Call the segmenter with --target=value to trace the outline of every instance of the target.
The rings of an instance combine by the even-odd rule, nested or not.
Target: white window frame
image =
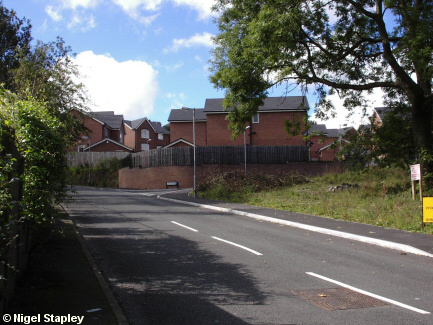
[[[259,123],[259,119],[260,121],[259,117],[259,113],[256,113],[252,118],[252,123]]]
[[[150,147],[148,143],[141,143],[141,151],[146,151],[150,150]]]
[[[148,129],[141,129],[141,138],[144,139],[149,139],[150,135],[150,133]]]
[[[158,140],[164,140],[164,134],[160,133],[158,133]]]

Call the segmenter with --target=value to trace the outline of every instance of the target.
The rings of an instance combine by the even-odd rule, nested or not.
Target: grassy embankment
[[[416,200],[412,200],[410,174],[407,170],[391,169],[378,169],[360,172],[333,173],[313,178],[307,178],[300,176],[287,175],[283,177],[276,177],[261,175],[251,175],[245,178],[242,174],[228,173],[221,175],[213,175],[198,185],[199,194],[204,197],[233,202],[278,209],[307,214],[339,219],[410,231],[433,234],[433,224],[426,224],[424,230],[421,226],[422,216],[422,205],[418,195]],[[329,189],[345,183],[359,186],[333,191]]]
[[[102,161],[95,166],[90,169],[90,185],[89,182],[89,165],[81,165],[77,167],[69,167],[68,183],[72,185],[86,185],[101,187],[118,188],[118,172],[120,167],[120,163],[118,159],[115,158]]]

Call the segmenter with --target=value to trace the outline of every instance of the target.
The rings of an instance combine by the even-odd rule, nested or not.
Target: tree
[[[305,0],[266,0],[262,1],[248,0],[219,0],[214,9],[222,13],[218,21],[220,33],[215,37],[216,47],[213,51],[211,80],[216,87],[226,89],[224,106],[231,109],[229,116],[231,127],[236,132],[240,132],[245,122],[254,114],[271,87],[284,82],[297,85],[305,92],[313,86],[319,98],[317,114],[321,116],[332,109],[332,104],[326,99],[327,95],[337,92],[343,99],[347,109],[366,108],[367,103],[364,96],[376,88],[383,88],[391,101],[399,97],[410,106],[410,119],[413,141],[420,158],[425,164],[424,171],[433,172],[433,166],[428,156],[433,156],[432,129],[432,119],[433,97],[432,93],[433,59],[433,2],[423,0],[412,1],[404,0],[341,0],[337,1]]]
[[[76,118],[72,111],[81,112],[87,110],[87,98],[83,83],[76,82],[80,76],[78,70],[72,61],[71,47],[65,46],[64,40],[58,36],[57,41],[45,43],[38,41],[35,46],[28,49],[24,48],[19,51],[17,55],[19,59],[19,66],[12,70],[13,79],[12,83],[13,87],[20,98],[24,100],[29,97],[43,103],[52,115],[60,120],[66,128],[64,134],[65,142],[68,144],[75,142],[78,135],[84,133],[84,127],[81,121]]]
[[[410,117],[410,108],[404,105],[400,105],[392,108],[387,108],[386,113],[381,124],[377,124],[371,117],[371,125],[360,127],[359,132],[352,134],[348,137],[349,142],[339,153],[340,157],[348,161],[349,166],[356,169],[363,168],[368,165],[373,164],[383,167],[391,166],[404,167],[409,167],[409,165],[414,163],[416,154],[415,147],[411,136]]]
[[[7,89],[11,89],[11,75],[12,69],[19,67],[19,59],[17,58],[17,54],[20,49],[24,50],[27,49],[32,40],[31,33],[31,26],[29,20],[24,19],[19,19],[16,15],[15,11],[9,10],[3,6],[3,2],[0,0],[0,84],[5,84]]]

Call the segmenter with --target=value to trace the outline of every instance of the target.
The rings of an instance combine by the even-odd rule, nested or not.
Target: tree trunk
[[[423,98],[412,101],[412,132],[414,139],[414,141],[418,155],[418,160],[423,164],[423,174],[424,178],[423,181],[427,189],[433,189],[433,153],[432,120],[432,105],[428,103]]]

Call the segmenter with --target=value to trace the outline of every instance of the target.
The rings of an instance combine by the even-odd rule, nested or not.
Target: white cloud
[[[188,6],[197,11],[199,15],[199,19],[206,19],[210,17],[216,15],[211,11],[212,6],[217,2],[214,0],[171,0],[177,5],[183,5]]]
[[[143,15],[141,10],[156,12],[154,11],[158,11],[163,0],[112,0],[115,4],[119,6],[128,16],[146,26],[150,25],[159,15],[159,13],[151,15]]]
[[[138,10],[142,9],[151,11],[155,11],[159,9],[159,7],[163,0],[112,0],[114,3],[121,7],[124,11],[128,13],[135,12]]]
[[[67,28],[70,29],[78,29],[84,32],[88,30],[92,29],[96,27],[96,23],[94,18],[93,15],[87,16],[87,18],[84,14],[76,12],[72,17],[71,21],[67,24]]]
[[[60,12],[52,7],[53,6],[47,6],[45,10],[45,12],[49,15],[52,20],[57,22],[61,20],[62,18],[62,16]]]
[[[93,106],[90,108],[95,111],[105,111],[109,110],[114,111],[118,114],[123,114],[125,119],[135,119],[151,115],[154,110],[154,104],[158,91],[157,71],[150,65],[143,61],[131,61],[119,62],[108,55],[99,55],[95,54],[91,51],[86,51],[77,55],[75,62],[84,78],[81,80],[88,90]]]
[[[173,72],[181,68],[184,64],[181,62],[179,62],[179,63],[171,65],[166,65],[165,68],[167,72]]]
[[[165,53],[172,52],[176,52],[180,49],[183,48],[187,48],[203,46],[206,47],[211,48],[215,45],[214,44],[212,40],[213,35],[207,32],[205,32],[201,34],[196,34],[193,36],[187,39],[174,39],[171,47],[164,50]]]
[[[96,7],[98,4],[100,0],[62,0],[61,2],[64,8],[72,9],[74,10],[78,8],[78,7],[87,8]]]
[[[349,118],[348,116],[349,112],[343,105],[343,100],[336,94],[327,97],[332,101],[335,108],[336,114],[335,118],[330,118],[324,122],[313,117],[312,120],[314,120],[321,124],[326,124],[328,128],[338,128],[346,126],[354,126],[356,129],[360,125],[367,124],[369,123],[368,118],[372,113],[374,107],[383,107],[383,97],[384,93],[380,88],[376,88],[372,94],[366,95],[366,97],[369,102],[367,113],[366,111],[367,116],[363,116],[363,114],[359,109],[353,113]]]

